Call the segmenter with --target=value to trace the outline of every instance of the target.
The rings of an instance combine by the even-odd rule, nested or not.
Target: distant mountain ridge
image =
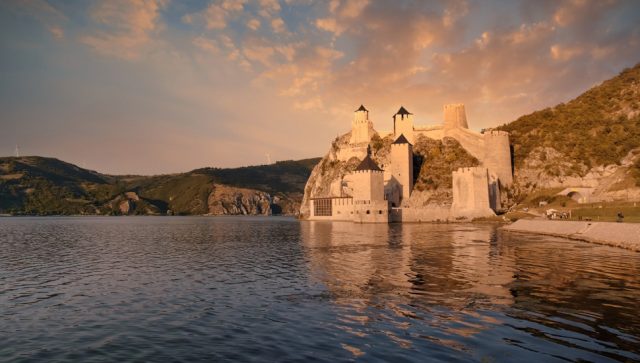
[[[199,214],[294,214],[302,198],[302,191],[311,170],[319,158],[294,161],[281,161],[273,164],[236,168],[203,168],[184,173],[150,176],[115,176],[88,170],[54,158],[30,156],[26,157],[0,157],[0,214],[58,215],[81,214],[178,214],[182,215]]]

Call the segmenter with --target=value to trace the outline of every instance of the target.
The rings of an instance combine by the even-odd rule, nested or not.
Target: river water
[[[47,218],[0,218],[0,362],[96,361],[185,361],[409,361],[549,362],[558,361],[640,361],[640,253],[557,238],[510,234],[489,225],[438,224],[364,225],[345,223],[302,222],[287,218],[123,217]]]

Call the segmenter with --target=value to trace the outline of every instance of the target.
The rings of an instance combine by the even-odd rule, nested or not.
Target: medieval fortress
[[[366,107],[361,106],[355,111],[348,144],[341,146],[333,155],[335,161],[346,162],[355,158],[361,161],[354,171],[332,182],[329,195],[306,195],[308,211],[302,210],[302,214],[310,220],[334,220],[376,223],[433,221],[451,221],[493,216],[500,207],[500,188],[510,186],[513,181],[509,134],[502,131],[490,131],[480,133],[469,130],[464,104],[450,104],[444,106],[444,121],[442,125],[430,126],[415,126],[414,115],[402,106],[393,117],[393,132],[376,132]],[[449,206],[418,206],[410,202],[414,186],[413,143],[422,136],[437,140],[450,137],[458,141],[463,148],[480,162],[480,166],[460,168],[453,172],[453,203]],[[393,137],[387,164],[379,165],[371,158],[370,142],[377,133],[382,138]],[[308,184],[310,183],[319,170],[314,170]]]

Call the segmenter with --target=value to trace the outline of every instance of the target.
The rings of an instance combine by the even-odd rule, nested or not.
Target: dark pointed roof
[[[370,155],[367,155],[358,166],[355,171],[366,171],[370,170],[377,171],[382,171],[375,162],[371,159]]]
[[[398,111],[397,111],[396,115],[409,115],[412,114],[408,111],[407,111],[402,105]]]
[[[359,108],[355,111],[353,112],[363,111],[368,112],[368,110],[361,104]]]
[[[394,144],[407,144],[411,145],[411,144],[402,133],[393,143]]]

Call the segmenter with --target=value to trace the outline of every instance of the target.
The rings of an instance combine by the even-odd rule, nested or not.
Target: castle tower
[[[450,129],[461,128],[468,129],[468,125],[466,117],[465,107],[464,104],[448,104],[444,106],[444,130]]]
[[[362,104],[354,113],[354,118],[352,124],[352,130],[351,137],[349,143],[352,144],[356,144],[369,143],[374,133],[373,125],[369,118],[369,112]]]
[[[371,158],[369,154],[368,154],[357,167],[353,174],[353,199],[356,201],[379,201],[384,200],[384,181],[383,172]]]
[[[498,177],[499,181],[502,186],[509,186],[513,183],[512,164],[509,135],[508,132],[502,131],[495,131],[491,130],[486,132],[483,134],[484,142],[485,156],[482,164],[487,167],[490,173],[494,174]]]
[[[397,113],[393,115],[394,131],[394,137],[398,138],[401,134],[405,136],[409,143],[414,143],[413,115],[401,106]]]
[[[398,183],[401,187],[400,200],[405,200],[409,198],[412,192],[413,186],[413,156],[412,145],[402,133],[392,144],[390,154],[391,159],[390,166],[391,175]]]
[[[453,198],[452,211],[455,216],[476,217],[482,217],[496,215],[490,208],[489,189],[489,177],[487,168],[483,167],[464,167],[457,170],[452,173],[453,179]]]
[[[354,222],[365,223],[388,223],[389,219],[389,205],[384,193],[384,179],[383,172],[371,158],[369,149],[367,155],[358,166],[352,175],[353,185],[353,193],[354,213],[352,217]]]

